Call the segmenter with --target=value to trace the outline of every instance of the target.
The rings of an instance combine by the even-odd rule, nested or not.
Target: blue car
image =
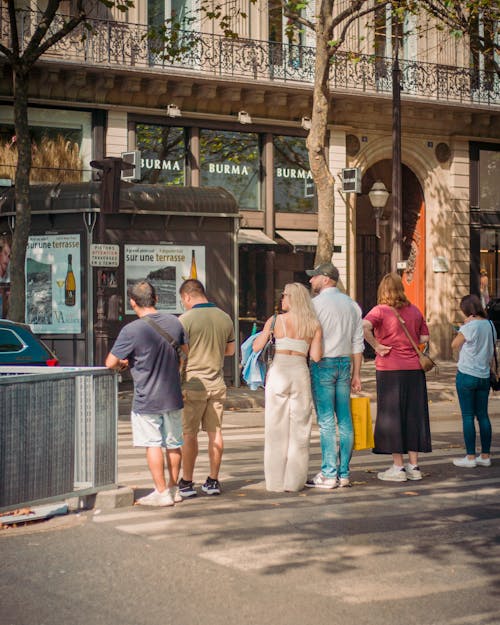
[[[0,318],[0,366],[8,365],[43,366],[57,366],[59,362],[55,354],[37,337],[33,333],[28,325],[14,322]]]

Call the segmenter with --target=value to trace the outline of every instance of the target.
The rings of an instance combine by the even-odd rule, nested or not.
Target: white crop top
[[[281,315],[280,317],[282,323],[283,331],[285,336],[280,338],[276,337],[275,342],[276,350],[293,351],[301,353],[307,355],[309,348],[309,343],[302,339],[298,339],[290,338],[286,336],[286,327],[284,319]]]

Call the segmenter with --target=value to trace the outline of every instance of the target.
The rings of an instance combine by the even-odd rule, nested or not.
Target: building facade
[[[213,21],[200,20],[187,0],[174,2],[140,1],[124,15],[102,8],[84,39],[80,30],[69,35],[40,59],[30,81],[30,123],[33,139],[33,182],[83,182],[94,177],[89,160],[132,153],[142,168],[134,174],[139,182],[175,186],[221,186],[233,194],[240,208],[239,298],[238,313],[242,337],[271,313],[286,281],[306,281],[304,270],[313,266],[317,233],[317,206],[305,143],[311,115],[315,52],[313,32],[290,29],[281,12],[260,1],[245,8],[248,16],[234,21],[239,38],[224,38]],[[394,41],[398,41],[401,90],[402,232],[403,276],[410,299],[424,312],[431,331],[433,353],[448,359],[454,326],[459,322],[458,301],[469,292],[480,292],[480,269],[486,270],[490,298],[500,297],[500,83],[487,58],[471,55],[466,38],[458,42],[425,17],[406,16],[401,35],[396,38],[391,14],[382,6],[370,19],[353,23],[342,51],[336,55],[331,66],[328,147],[329,166],[336,181],[333,262],[340,268],[343,285],[366,312],[375,304],[378,279],[391,268],[391,196],[377,225],[368,194],[374,182],[382,181],[391,193],[393,146],[393,73]],[[13,177],[15,148],[11,73],[0,53],[0,178]],[[340,179],[344,168],[358,168],[362,177],[359,193],[344,193]],[[173,57],[159,36],[163,25],[180,24]],[[20,32],[29,35],[37,14],[20,11]],[[9,43],[9,20],[2,6],[0,40]],[[314,16],[313,5],[305,11]]]

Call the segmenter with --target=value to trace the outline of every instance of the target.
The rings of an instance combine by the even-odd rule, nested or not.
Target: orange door
[[[425,261],[425,204],[421,199],[418,217],[414,226],[411,230],[404,233],[405,239],[405,244],[410,247],[407,263],[407,268],[404,272],[402,278],[406,294],[410,301],[417,306],[425,318],[425,272],[426,268]]]

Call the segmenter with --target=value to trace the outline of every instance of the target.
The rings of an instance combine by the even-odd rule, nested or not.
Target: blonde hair
[[[314,309],[312,305],[311,298],[308,290],[301,283],[290,283],[285,285],[284,289],[289,299],[290,313],[293,318],[298,337],[306,339],[312,339],[316,331],[320,325]]]
[[[410,304],[410,302],[406,296],[401,278],[397,273],[387,273],[381,280],[378,287],[377,296],[377,304],[385,304],[397,308],[401,308]]]

